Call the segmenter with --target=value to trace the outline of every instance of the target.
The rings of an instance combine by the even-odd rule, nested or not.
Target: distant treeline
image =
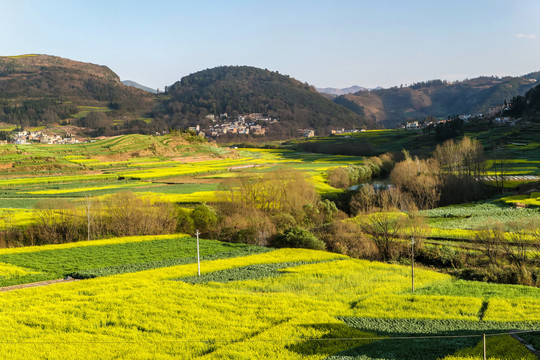
[[[506,115],[517,117],[524,117],[531,121],[536,122],[540,122],[540,85],[529,90],[524,96],[520,96],[514,97],[511,101],[510,105],[510,109],[506,111]]]

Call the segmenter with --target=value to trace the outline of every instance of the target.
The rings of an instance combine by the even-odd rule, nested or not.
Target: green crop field
[[[507,205],[500,201],[489,202],[477,204],[462,204],[426,210],[422,212],[427,218],[430,225],[435,228],[448,229],[460,229],[473,230],[478,229],[492,221],[498,221],[504,224],[511,223],[517,221],[540,221],[540,211],[536,208],[517,208]]]
[[[0,280],[0,286],[5,286],[23,283],[61,278],[68,276],[79,278],[86,278],[135,271],[187,263],[195,261],[196,251],[195,239],[185,236],[172,236],[150,236],[134,238],[123,238],[77,243],[53,247],[54,251],[40,247],[27,247],[25,252],[7,249],[0,251],[0,263],[31,270],[29,274],[20,274],[16,276],[7,276]],[[267,249],[240,244],[230,244],[207,240],[201,240],[200,253],[203,259],[211,258],[215,254],[225,257],[224,253],[234,256],[262,252]],[[90,246],[76,246],[78,245],[92,245]]]
[[[66,145],[6,145],[0,149],[0,164],[4,169],[4,175],[0,180],[0,208],[33,209],[37,203],[57,199],[73,200],[107,195],[129,190],[141,194],[154,194],[165,200],[180,203],[192,203],[214,201],[220,182],[241,173],[245,175],[255,175],[276,169],[283,166],[302,171],[321,193],[330,193],[339,191],[327,185],[323,176],[329,168],[361,163],[362,157],[305,153],[287,150],[243,149],[233,150],[202,143],[191,144],[183,142],[172,136],[157,137],[138,135],[128,135],[84,144]]]
[[[168,267],[138,266],[177,259],[194,259],[194,241],[184,236],[160,236],[139,238],[121,238],[33,248],[8,249],[0,251],[0,271],[5,278],[28,278],[40,273],[60,275],[80,268],[96,278],[0,293],[0,328],[4,336],[0,353],[3,358],[18,359],[113,359],[190,359],[194,358],[223,359],[393,359],[480,359],[481,334],[487,334],[488,359],[535,359],[525,347],[506,334],[513,330],[532,331],[523,335],[537,342],[540,327],[540,297],[537,288],[458,281],[446,275],[423,269],[416,271],[417,292],[410,293],[410,267],[351,259],[341,255],[302,249],[273,250],[203,241],[204,255],[199,278],[195,263],[169,263]],[[116,272],[100,272],[113,263],[129,270]]]
[[[76,242],[68,244],[0,250],[0,285],[5,286],[72,276],[78,281],[0,293],[0,331],[6,334],[0,357],[16,359],[70,358],[183,359],[201,358],[238,359],[434,359],[479,359],[482,333],[488,334],[488,358],[534,359],[530,352],[507,333],[515,330],[540,331],[540,295],[538,288],[470,282],[425,269],[416,269],[416,293],[410,293],[410,267],[352,259],[338,254],[298,249],[276,249],[201,240],[201,277],[197,276],[195,240],[187,235],[162,235]],[[24,226],[35,221],[36,207],[63,199],[81,205],[87,197],[100,199],[123,191],[131,191],[141,196],[182,205],[215,201],[221,184],[237,176],[258,176],[284,167],[302,171],[319,193],[327,195],[341,192],[327,184],[326,174],[331,168],[363,163],[364,157],[314,153],[289,149],[227,149],[204,143],[188,143],[172,136],[159,137],[130,135],[83,144],[69,145],[6,145],[0,149],[0,165],[3,171],[0,181],[0,227]],[[482,203],[450,206],[422,212],[431,228],[432,247],[447,243],[467,249],[479,227],[496,220],[507,226],[516,221],[540,219],[539,207],[517,208],[512,203],[517,199],[508,194]],[[383,151],[398,151],[404,147],[421,144],[419,133],[398,130],[366,132],[308,141],[329,141],[330,145],[367,142]],[[533,156],[510,162],[514,173],[535,173],[538,159]],[[538,332],[523,333],[529,343],[540,344]]]

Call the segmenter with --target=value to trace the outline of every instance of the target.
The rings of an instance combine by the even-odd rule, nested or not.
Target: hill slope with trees
[[[311,86],[279,73],[247,66],[224,66],[198,72],[185,77],[168,88],[159,114],[169,118],[172,125],[176,127],[184,127],[197,124],[208,114],[226,113],[232,115],[247,113],[266,113],[271,117],[279,119],[279,123],[273,126],[273,133],[288,136],[297,136],[297,128],[311,128],[322,134],[335,127],[355,128],[376,126],[374,122],[365,120],[362,116],[331,101],[322,96]]]
[[[506,115],[513,116],[517,118],[522,117],[528,120],[535,122],[540,122],[540,85],[527,91],[523,96],[519,95],[513,98],[510,104],[510,109],[506,111]]]
[[[444,117],[452,115],[480,112],[485,112],[491,107],[500,105],[518,95],[523,95],[528,90],[535,86],[540,78],[540,71],[519,77],[481,77],[452,83],[439,80],[435,80],[413,84],[409,86],[358,92],[337,97],[334,102],[350,109],[389,128],[394,127],[407,119],[422,118],[429,116]]]
[[[137,118],[139,114],[152,108],[154,99],[152,94],[124,85],[113,71],[107,67],[46,55],[21,55],[23,56],[0,57],[0,121],[25,126],[36,126],[56,123],[73,115],[78,112],[77,106],[88,106],[105,107],[119,115],[129,118]]]

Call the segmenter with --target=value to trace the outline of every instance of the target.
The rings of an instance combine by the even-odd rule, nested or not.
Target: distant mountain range
[[[305,83],[279,73],[247,66],[224,66],[200,71],[184,77],[169,87],[166,94],[155,94],[154,90],[131,81],[121,82],[119,77],[108,67],[45,55],[0,56],[0,122],[29,126],[63,123],[101,129],[103,133],[142,132],[154,132],[172,127],[183,128],[209,122],[205,115],[227,113],[231,115],[249,113],[264,113],[280,122],[273,124],[271,130],[276,136],[287,137],[297,136],[299,129],[312,128],[320,135],[334,128],[365,128],[392,127],[408,119],[430,116],[440,117],[482,111],[524,93],[539,83],[540,71],[517,77],[483,77],[451,83],[439,80],[424,82],[405,87],[368,89],[357,86],[341,89],[326,88],[317,90]]]
[[[317,91],[324,94],[334,95],[338,96],[348,94],[356,93],[362,91],[369,91],[370,89],[363,87],[355,85],[350,87],[344,88],[334,88],[330,87],[322,88],[316,88]]]
[[[510,101],[514,96],[525,94],[531,88],[539,84],[540,72],[535,72],[523,76],[513,77],[481,77],[455,82],[436,80],[418,83],[407,87],[395,87],[387,89],[377,89],[338,96],[333,101],[386,127],[394,127],[406,120],[415,118],[420,119],[428,116],[445,117],[452,115],[465,114],[487,111],[491,107],[503,104],[504,100]]]
[[[140,84],[134,81],[129,80],[125,80],[121,82],[127,86],[133,87],[139,89],[140,89],[153,94],[157,94],[157,90]]]
[[[244,66],[219,67],[198,72],[185,77],[169,87],[167,94],[155,94],[154,90],[131,81],[121,82],[119,77],[108,67],[46,55],[23,55],[11,57],[0,57],[0,121],[25,126],[40,126],[50,124],[63,123],[99,129],[101,134],[110,134],[126,132],[149,132],[165,130],[171,127],[182,128],[204,123],[208,114],[222,114],[264,113],[279,120],[272,128],[271,133],[286,137],[298,136],[298,128],[312,128],[319,134],[323,134],[336,127],[355,128],[375,128],[375,122],[325,98],[312,87],[280,73]]]

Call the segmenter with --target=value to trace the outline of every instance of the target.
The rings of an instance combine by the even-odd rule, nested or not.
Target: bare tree
[[[391,182],[402,191],[410,193],[419,209],[425,209],[434,207],[440,198],[440,191],[441,183],[439,165],[435,159],[421,160],[417,158],[412,158],[408,157],[403,161],[396,164],[390,175]]]
[[[379,251],[380,255],[383,260],[391,260],[396,258],[400,251],[399,240],[403,236],[406,225],[407,215],[400,213],[381,212],[368,215],[362,218],[360,224],[362,231],[372,238]]]
[[[490,224],[481,229],[476,232],[475,237],[475,241],[479,246],[484,255],[488,258],[489,263],[497,266],[501,265],[501,262],[504,252],[503,252],[505,240],[504,237],[504,232],[500,224]]]
[[[79,210],[70,203],[66,201],[59,200],[45,203],[38,204],[38,210],[36,213],[36,226],[41,237],[45,243],[51,243],[55,244],[71,242],[79,240],[81,227],[83,226],[82,215]]]

